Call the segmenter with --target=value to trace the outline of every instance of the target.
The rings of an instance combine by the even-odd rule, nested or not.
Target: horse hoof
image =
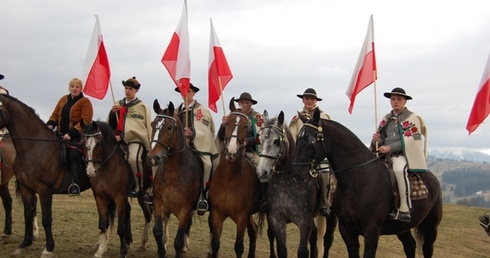
[[[41,258],[50,258],[54,257],[54,256],[53,252],[50,252],[46,250],[44,250],[41,256]]]
[[[26,248],[19,248],[17,249],[16,249],[12,255],[14,256],[18,256],[24,254],[28,252],[28,249]]]
[[[3,233],[0,235],[0,239],[3,240],[7,240],[11,237],[9,236],[11,235]]]

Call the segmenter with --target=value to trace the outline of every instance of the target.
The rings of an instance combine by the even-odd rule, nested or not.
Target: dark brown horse
[[[130,217],[131,213],[131,207],[128,200],[128,196],[133,178],[130,166],[126,159],[122,148],[115,138],[112,129],[107,123],[99,121],[92,123],[84,127],[82,143],[82,149],[86,158],[87,167],[87,171],[96,203],[99,216],[99,224],[100,234],[98,244],[98,249],[93,257],[101,257],[107,250],[109,235],[109,229],[114,223],[115,212],[117,211],[118,223],[117,230],[120,240],[120,257],[126,257],[128,250],[128,246],[132,241]],[[139,203],[143,211],[145,222],[143,233],[142,242],[138,250],[145,250],[145,246],[148,239],[149,224],[151,220],[151,211],[150,206],[143,201],[143,197],[141,194],[138,198]]]
[[[225,149],[221,152],[219,164],[211,180],[209,189],[210,207],[209,224],[211,232],[211,251],[210,256],[217,257],[220,246],[220,239],[223,228],[223,223],[226,218],[230,217],[236,224],[236,238],[234,248],[237,257],[242,257],[244,250],[244,243],[243,243],[245,231],[247,228],[249,239],[249,250],[248,257],[255,257],[255,252],[258,229],[253,214],[258,212],[259,208],[258,206],[260,198],[259,184],[259,180],[255,171],[252,165],[244,156],[245,146],[244,146],[246,131],[249,124],[247,116],[237,110],[234,104],[234,97],[230,101],[230,113],[227,120],[224,141]],[[264,213],[259,216],[259,225],[264,219]]]
[[[422,173],[417,173],[427,188],[428,196],[424,199],[412,200],[411,222],[407,223],[391,220],[387,216],[395,207],[395,196],[390,178],[390,170],[383,160],[378,158],[348,129],[339,123],[331,120],[321,120],[317,109],[310,120],[300,114],[300,117],[305,123],[298,137],[295,164],[296,168],[303,171],[314,170],[320,161],[327,157],[337,178],[338,185],[332,209],[339,219],[339,230],[348,250],[349,258],[359,257],[359,236],[364,236],[364,257],[375,257],[380,235],[386,235],[395,234],[402,243],[406,256],[410,258],[416,257],[416,242],[411,232],[412,227],[423,242],[422,249],[424,257],[432,257],[439,226],[443,214],[441,188],[437,179],[432,172]]]
[[[149,153],[150,160],[154,166],[159,166],[153,179],[153,201],[155,224],[154,223],[153,233],[158,246],[158,257],[163,258],[167,255],[166,245],[168,237],[168,222],[171,214],[174,214],[178,220],[178,227],[174,242],[176,257],[181,257],[187,250],[189,239],[190,228],[192,224],[193,211],[196,207],[200,192],[200,186],[202,182],[203,171],[201,159],[197,155],[187,144],[183,126],[177,115],[174,111],[174,104],[170,102],[167,109],[162,110],[157,100],[155,100],[153,107],[157,115],[155,119],[152,123],[153,131],[152,149]]]
[[[36,194],[38,194],[42,212],[42,222],[45,232],[46,242],[42,257],[52,257],[55,245],[52,230],[52,194],[68,194],[68,188],[71,183],[71,177],[68,168],[61,160],[63,147],[60,140],[44,123],[36,114],[33,109],[13,97],[6,95],[0,95],[0,128],[7,127],[16,151],[16,157],[12,167],[18,183],[17,192],[21,194],[24,207],[25,230],[24,239],[15,254],[25,251],[33,242],[33,223],[36,210]],[[78,183],[82,192],[91,186],[88,177],[85,176]]]
[[[324,245],[323,241],[325,232],[326,221],[326,217],[318,215],[318,208],[319,200],[317,179],[312,177],[307,177],[307,180],[298,180],[292,169],[292,164],[296,149],[296,145],[293,137],[287,125],[284,120],[284,113],[281,111],[277,117],[269,119],[268,114],[265,110],[264,115],[264,125],[259,132],[260,136],[260,143],[262,147],[260,154],[260,159],[257,168],[257,172],[260,177],[265,176],[269,177],[268,198],[269,209],[267,213],[267,217],[269,228],[273,233],[273,237],[277,237],[277,252],[279,257],[287,257],[286,234],[286,228],[288,223],[293,223],[298,227],[300,234],[300,241],[297,252],[299,257],[308,257],[308,240],[310,243],[310,257],[323,257],[324,249]],[[273,241],[271,241],[271,257],[275,257],[273,245]],[[335,216],[330,216],[328,220],[336,220]],[[335,230],[335,222],[334,225],[328,229]],[[315,221],[315,226],[313,223],[313,217]]]

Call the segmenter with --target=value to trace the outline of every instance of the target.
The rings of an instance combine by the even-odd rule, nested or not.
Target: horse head
[[[160,108],[160,104],[156,98],[153,105],[154,110],[157,115],[152,122],[152,136],[151,149],[148,155],[153,166],[157,166],[161,164],[164,158],[182,152],[186,145],[184,133],[182,125],[177,115],[176,115],[174,106],[172,102],[169,102],[168,107],[164,110]]]
[[[327,152],[325,141],[324,131],[320,117],[320,112],[317,108],[310,119],[298,112],[299,117],[303,122],[303,126],[297,137],[295,157],[293,165],[303,168],[308,168],[308,171],[311,176],[316,177],[318,173],[316,169],[321,161],[325,159]]]
[[[81,142],[83,155],[85,158],[87,175],[92,178],[96,176],[98,171],[115,153],[118,145],[111,128],[107,123],[99,121],[93,121],[89,124],[85,126],[82,120],[81,125],[83,129]]]
[[[249,122],[248,117],[235,107],[234,100],[236,99],[233,97],[230,101],[230,108],[231,112],[228,116],[225,126],[225,132],[224,141],[225,147],[226,159],[230,160],[234,160],[244,151],[246,142],[245,139],[247,130],[249,126]]]
[[[292,141],[293,142],[291,138],[288,139],[288,133],[291,134],[288,128],[284,122],[284,113],[282,110],[277,117],[270,119],[268,117],[267,111],[264,111],[264,125],[259,132],[259,138],[262,148],[259,155],[260,159],[257,168],[257,173],[259,177],[269,178],[278,168],[280,166],[284,166],[289,159],[289,152]]]

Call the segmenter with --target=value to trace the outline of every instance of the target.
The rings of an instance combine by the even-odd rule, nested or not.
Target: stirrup
[[[148,204],[152,204],[153,202],[153,193],[151,192],[149,193],[144,195],[143,198],[144,202]]]
[[[80,195],[80,188],[77,183],[72,183],[68,188],[68,195],[71,196],[76,196]]]
[[[202,199],[198,202],[197,207],[197,211],[198,215],[202,216],[207,210],[208,212],[209,206],[208,201],[206,199]]]

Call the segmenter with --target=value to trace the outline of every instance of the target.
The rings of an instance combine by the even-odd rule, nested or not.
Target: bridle
[[[155,121],[158,119],[164,119],[156,125],[155,126],[155,130],[154,135],[158,137],[158,140],[152,140],[151,143],[155,143],[160,145],[164,147],[165,151],[161,156],[162,157],[168,157],[182,152],[185,150],[186,144],[183,144],[181,149],[175,152],[171,152],[171,148],[170,143],[171,142],[165,143],[159,140],[160,130],[161,132],[164,123],[162,122],[166,119],[168,119],[173,122],[172,131],[172,137],[170,137],[172,140],[173,136],[177,133],[177,122],[175,118],[174,117],[162,114],[158,114],[155,119]],[[185,136],[182,133],[182,138]],[[181,141],[185,141],[185,139],[181,139],[183,140]]]
[[[279,164],[280,158],[284,155],[282,154],[287,153],[288,149],[287,147],[288,143],[288,141],[284,128],[274,125],[268,125],[260,129],[261,132],[265,131],[265,137],[265,138],[269,138],[269,136],[272,130],[279,132],[279,142],[280,142],[279,146],[280,149],[277,155],[274,156],[266,154],[261,153],[260,152],[259,157],[263,157],[265,158],[274,160],[271,171],[273,173],[275,173]],[[264,130],[268,129],[268,132]]]
[[[225,146],[228,146],[228,141],[232,139],[232,138],[236,138],[241,148],[244,144],[243,140],[238,137],[238,135],[233,134],[228,137],[225,137],[224,142]],[[244,114],[240,112],[232,112],[228,115],[230,116],[233,115],[237,115],[241,116],[248,121],[248,117]],[[239,121],[235,121],[235,127],[238,127],[239,125]]]
[[[97,163],[99,164],[97,168],[98,169],[99,169],[113,156],[116,151],[116,150],[119,145],[119,143],[116,144],[110,154],[103,160],[102,159],[101,155],[99,155],[99,159],[95,159],[91,158],[92,157],[92,153],[89,154],[89,150],[90,152],[91,148],[89,144],[89,139],[93,138],[96,143],[94,146],[100,145],[101,150],[102,149],[100,153],[104,153],[103,149],[103,145],[99,143],[101,143],[103,139],[103,135],[100,131],[95,133],[89,134],[85,134],[81,135],[86,139],[86,144],[85,144],[87,151],[87,156],[89,156],[91,156],[85,158],[85,162],[86,164],[91,163]]]

